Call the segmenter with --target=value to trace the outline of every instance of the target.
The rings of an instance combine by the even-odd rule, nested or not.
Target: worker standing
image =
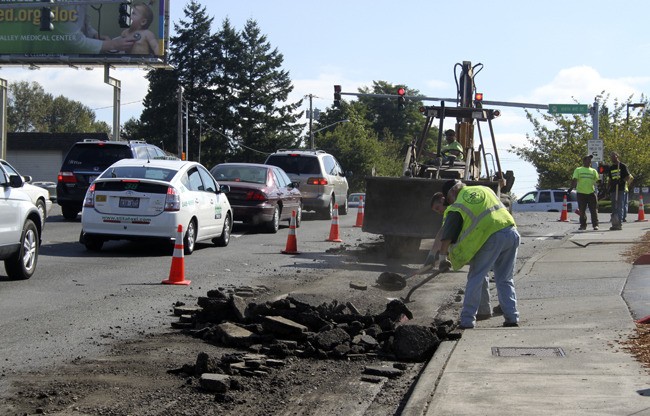
[[[463,329],[474,328],[479,308],[489,310],[489,299],[483,299],[482,292],[488,278],[488,271],[493,270],[499,302],[505,319],[504,327],[518,327],[519,315],[513,278],[520,239],[514,219],[497,196],[490,188],[483,186],[468,186],[458,180],[450,180],[443,184],[442,192],[448,205],[444,215],[441,236],[439,269],[443,271],[451,268],[457,270],[468,264],[470,264],[459,327]]]
[[[611,224],[610,230],[622,230],[622,221],[624,217],[624,206],[626,185],[631,179],[627,165],[621,162],[618,152],[611,152],[612,165],[607,168],[609,180],[609,188],[611,199],[612,209]]]
[[[580,223],[579,230],[586,230],[587,226],[587,220],[586,209],[589,208],[593,230],[599,230],[598,211],[598,202],[595,185],[599,180],[598,172],[590,166],[594,155],[585,155],[582,160],[583,164],[574,170],[572,177],[572,182],[571,187],[568,191],[569,194],[575,187],[577,194],[577,199],[580,216]]]

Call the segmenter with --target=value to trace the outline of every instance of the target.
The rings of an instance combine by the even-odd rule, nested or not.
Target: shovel
[[[408,303],[411,302],[410,297],[415,290],[416,290],[440,274],[448,271],[450,269],[446,268],[444,269],[440,269],[436,270],[432,273],[426,278],[411,288],[406,297],[401,299],[404,303]]]
[[[422,274],[427,272],[432,269],[436,265],[432,264],[428,264],[415,271],[412,272],[404,276],[400,276],[400,275],[396,273],[386,272],[381,273],[376,282],[380,286],[386,289],[391,290],[401,290],[405,288],[407,284],[407,280],[414,276]]]

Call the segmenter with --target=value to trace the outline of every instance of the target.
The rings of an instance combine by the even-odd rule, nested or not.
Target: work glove
[[[440,262],[438,268],[439,272],[444,272],[448,271],[451,267],[451,262],[447,259],[447,255],[440,254]]]

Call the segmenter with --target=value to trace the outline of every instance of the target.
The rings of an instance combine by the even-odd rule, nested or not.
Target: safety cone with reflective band
[[[358,211],[355,224],[354,227],[361,227],[363,226],[364,216],[364,205],[363,196],[360,196],[359,199]]]
[[[335,204],[333,213],[331,227],[329,237],[326,241],[337,242],[342,242],[341,238],[340,240],[339,229],[338,205],[338,204]]]
[[[162,284],[187,285],[191,283],[189,280],[185,280],[184,265],[184,255],[183,234],[182,225],[179,224],[177,230],[177,237],[174,245],[174,249],[170,271],[168,280],[162,280]]]
[[[567,203],[567,197],[568,196],[564,195],[563,200],[563,206],[560,218],[558,221],[563,222],[569,222],[568,218]]]
[[[283,254],[300,254],[297,248],[296,225],[296,213],[295,209],[292,213],[290,224],[289,233],[287,239],[285,250],[280,251]]]
[[[643,198],[643,197],[644,196],[640,195],[639,198],[638,218],[635,222],[644,222],[649,221],[645,219],[644,205]]]

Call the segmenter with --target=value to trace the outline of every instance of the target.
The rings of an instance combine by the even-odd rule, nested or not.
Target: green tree
[[[216,59],[214,51],[215,39],[211,32],[213,19],[206,14],[206,8],[197,1],[193,0],[184,8],[185,18],[174,25],[177,35],[170,38],[170,61],[175,68],[175,73],[178,78],[178,84],[183,87],[183,98],[187,103],[189,110],[189,138],[188,159],[199,160],[198,153],[199,143],[198,139],[199,133],[198,120],[203,119],[206,111],[205,107],[211,100],[213,92],[205,86],[209,84],[215,71]]]
[[[230,160],[253,162],[263,161],[267,154],[279,148],[296,146],[302,126],[298,122],[297,109],[300,103],[287,103],[288,94],[293,90],[288,72],[281,69],[283,57],[276,49],[272,49],[265,36],[261,34],[256,22],[250,19],[241,32],[237,32],[226,18],[221,28],[215,35],[211,34],[212,18],[207,17],[204,6],[193,0],[184,8],[185,18],[175,25],[177,35],[171,38],[170,61],[176,68],[172,71],[154,70],[149,73],[150,88],[144,103],[145,107],[137,131],[148,137],[163,137],[166,145],[172,143],[171,137],[177,136],[177,113],[177,99],[173,98],[179,86],[184,88],[184,99],[189,102],[190,146],[189,158],[198,159],[199,145],[201,149],[201,161],[207,166]]]
[[[129,131],[129,134],[157,145],[170,152],[178,155],[178,101],[177,97],[178,85],[178,77],[175,70],[154,69],[148,72],[149,89],[143,101],[143,111],[138,122],[133,131]]]
[[[381,140],[373,129],[368,126],[366,121],[351,108],[348,114],[350,122],[338,124],[332,129],[318,133],[315,139],[316,147],[334,155],[341,164],[344,171],[353,173],[348,179],[351,192],[361,192],[365,190],[365,177],[374,175],[387,176],[399,176],[402,166],[402,159],[399,155],[400,144],[389,133]]]
[[[205,124],[202,152],[203,156],[202,160],[209,166],[232,159],[235,152],[236,141],[233,139],[238,123],[233,100],[233,87],[237,72],[240,65],[239,61],[243,47],[241,39],[237,31],[230,23],[229,19],[224,19],[221,28],[214,37],[215,41],[213,52],[215,59],[215,68],[208,86],[213,93],[208,97],[204,110]]]
[[[423,132],[424,118],[418,109],[423,105],[420,99],[406,99],[404,110],[398,110],[397,100],[396,96],[398,88],[405,88],[405,96],[412,97],[422,96],[418,90],[411,89],[404,85],[396,85],[383,81],[373,81],[372,87],[361,87],[358,91],[363,94],[384,95],[389,94],[394,96],[390,97],[359,96],[357,103],[352,105],[365,107],[361,112],[371,124],[374,131],[378,132],[380,138],[389,133],[398,141],[405,145],[409,144]]]
[[[289,148],[298,146],[300,133],[304,126],[298,122],[300,115],[296,111],[302,102],[287,103],[288,95],[293,89],[288,71],[281,69],[284,57],[276,48],[272,50],[266,36],[262,35],[256,22],[249,19],[240,35],[243,47],[240,57],[240,67],[233,84],[233,98],[239,125],[233,135],[240,140],[241,149],[238,155],[240,159],[249,162],[263,161],[266,154],[281,148]]]
[[[580,165],[582,156],[587,153],[587,140],[593,139],[593,124],[591,115],[554,115],[537,112],[537,118],[533,113],[527,112],[527,117],[533,126],[533,135],[527,135],[527,146],[511,146],[511,151],[534,166],[538,174],[538,188],[568,187],[570,183],[573,170]],[[626,108],[629,101],[621,103],[615,100],[610,108],[605,100],[601,108],[607,109],[599,114],[599,138],[603,140],[605,165],[610,162],[609,154],[613,151],[617,151],[635,178],[633,184],[645,185],[650,177],[650,113],[646,110],[639,116],[627,120]]]
[[[7,114],[8,122],[8,130],[14,132],[38,132],[61,133],[96,132],[110,132],[111,128],[107,123],[96,120],[96,116],[93,110],[77,101],[71,100],[63,96],[53,97],[53,95],[45,92],[42,86],[36,82],[29,83],[21,80],[21,82],[9,84],[9,93]]]
[[[35,132],[43,130],[43,126],[42,121],[46,119],[47,107],[46,101],[51,101],[52,96],[46,93],[40,84],[35,82],[29,83],[25,81],[9,84],[8,105],[7,114],[8,130],[15,132]]]

